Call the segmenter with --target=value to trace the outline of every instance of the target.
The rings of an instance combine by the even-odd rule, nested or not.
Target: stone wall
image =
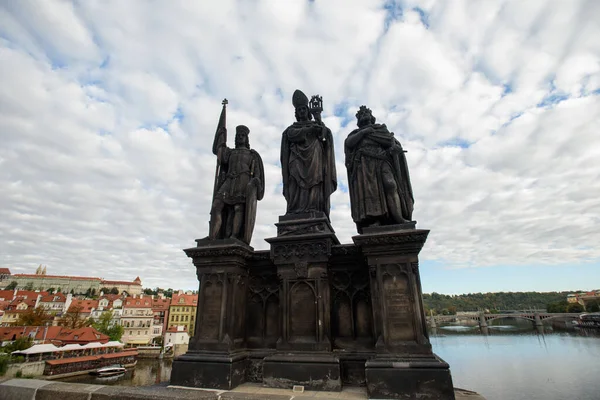
[[[6,373],[4,377],[15,377],[18,371],[21,371],[21,376],[31,376],[35,377],[43,375],[44,370],[45,366],[45,361],[39,361],[35,362],[19,363],[14,364],[10,364]]]

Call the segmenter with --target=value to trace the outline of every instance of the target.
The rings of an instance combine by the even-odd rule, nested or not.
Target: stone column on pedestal
[[[281,284],[280,293],[281,336],[277,343],[277,352],[265,358],[263,369],[263,379],[268,386],[275,387],[290,388],[294,385],[301,385],[310,390],[325,390],[330,391],[341,390],[340,367],[339,359],[331,353],[331,318],[330,289],[328,273],[328,264],[332,245],[339,243],[325,214],[321,212],[282,216],[278,222],[278,237],[266,239],[271,245],[271,258],[276,267]]]
[[[245,339],[245,319],[248,271],[246,263],[253,253],[253,248],[235,238],[215,241],[197,240],[199,246],[184,250],[189,257],[193,259],[199,281],[198,302],[195,330],[195,336],[190,340],[188,352],[174,360],[171,377],[171,384],[175,385],[222,389],[231,389],[244,382],[247,355]]]
[[[385,399],[414,398],[429,399],[454,399],[453,386],[448,364],[432,353],[426,326],[418,264],[418,255],[426,240],[429,230],[415,229],[413,224],[365,228],[363,234],[353,237],[355,244],[360,247],[367,260],[369,266],[376,342],[376,356],[366,362],[365,367],[367,386],[370,397]]]

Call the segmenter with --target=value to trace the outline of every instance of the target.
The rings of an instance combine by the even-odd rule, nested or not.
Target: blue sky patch
[[[386,15],[384,23],[384,31],[387,32],[392,24],[396,21],[401,20],[403,15],[403,11],[400,3],[394,0],[388,0],[383,7],[386,12]]]
[[[438,145],[441,147],[453,147],[468,148],[471,146],[473,142],[468,141],[465,139],[458,137],[456,137],[439,143]]]
[[[537,107],[550,107],[557,104],[561,103],[561,102],[569,99],[569,95],[562,93],[551,93],[543,99],[542,100],[541,102],[537,104]]]
[[[421,23],[428,29],[430,27],[429,18],[429,14],[419,7],[414,7],[413,10],[419,14]]]

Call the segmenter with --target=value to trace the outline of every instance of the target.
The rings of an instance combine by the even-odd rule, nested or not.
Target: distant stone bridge
[[[483,314],[485,313],[462,315],[441,315],[431,316],[427,319],[431,327],[435,327],[440,323],[444,322],[467,321],[473,321],[478,323],[480,327],[487,327],[491,321],[498,319],[511,318],[516,318],[528,320],[532,322],[537,326],[543,326],[543,321],[546,320],[556,318],[564,318],[577,319],[581,313],[556,313],[534,312],[519,312],[517,313]]]

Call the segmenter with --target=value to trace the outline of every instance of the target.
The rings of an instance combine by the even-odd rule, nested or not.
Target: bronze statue
[[[226,147],[227,131],[225,122],[227,100],[225,98],[213,145],[213,152],[217,157],[217,167],[211,212],[209,239],[237,238],[250,245],[255,222],[257,201],[263,199],[265,183],[263,162],[259,154],[254,150],[250,149],[248,137],[249,130],[246,126],[240,125],[236,127],[235,148]]]
[[[281,146],[281,160],[283,179],[283,193],[287,203],[287,214],[296,214],[322,211],[329,217],[330,201],[330,195],[337,189],[337,183],[332,133],[321,120],[322,100],[321,96],[313,96],[310,102],[305,94],[298,89],[293,93],[292,102],[295,108],[296,121],[283,132]]]
[[[345,164],[347,168],[352,217],[357,226],[358,232],[362,233],[363,228],[370,226],[400,224],[410,222],[412,218],[414,199],[405,155],[401,145],[394,137],[394,133],[389,131],[385,124],[377,124],[371,110],[362,105],[356,114],[358,128],[351,132],[345,142]]]

